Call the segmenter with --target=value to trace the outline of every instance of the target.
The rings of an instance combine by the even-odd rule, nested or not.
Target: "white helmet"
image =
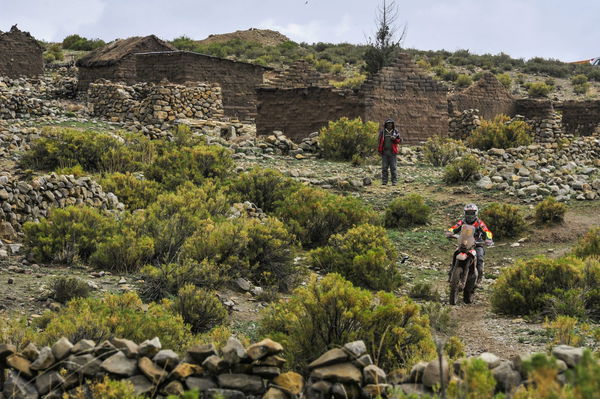
[[[464,208],[464,218],[466,223],[471,224],[475,222],[477,220],[478,216],[478,207],[474,204],[467,204]]]

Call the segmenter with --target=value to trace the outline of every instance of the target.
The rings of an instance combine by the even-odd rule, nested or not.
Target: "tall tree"
[[[402,43],[405,38],[407,30],[406,24],[401,26],[398,24],[399,12],[399,8],[395,1],[391,1],[383,0],[382,4],[379,5],[377,10],[376,25],[377,29],[374,38],[368,37],[368,48],[365,54],[366,69],[369,74],[376,74],[381,68],[390,65],[400,48]]]

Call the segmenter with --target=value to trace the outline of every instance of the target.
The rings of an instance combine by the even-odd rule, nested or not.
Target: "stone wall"
[[[10,90],[0,87],[0,119],[9,119],[24,118],[32,116],[39,116],[51,114],[51,110],[47,105],[46,101],[40,98],[33,97],[31,91],[22,88],[18,88]]]
[[[257,101],[255,88],[263,83],[264,72],[269,69],[258,65],[219,58],[191,52],[178,51],[176,52],[166,52],[144,53],[136,55],[136,66],[137,80],[143,82],[159,82],[165,79],[172,83],[197,82],[207,82],[219,84],[222,89],[224,115],[241,119],[252,119],[256,117],[256,105]]]
[[[15,24],[10,31],[4,33],[0,32],[0,76],[16,77],[27,76],[36,76],[43,74],[43,56],[42,58],[43,49],[29,33],[20,31]]]
[[[445,86],[425,74],[412,60],[408,54],[401,54],[393,66],[384,68],[376,75],[361,87],[360,94],[364,96],[365,112],[363,119],[376,121],[381,123],[388,118],[394,119],[397,127],[404,139],[404,144],[413,144],[421,142],[434,135],[446,135],[448,131],[448,117],[447,90]]]
[[[124,84],[105,81],[99,81],[90,85],[87,96],[90,109],[93,115],[109,119],[113,121],[138,121],[150,124],[169,122],[179,118],[210,119],[223,117],[221,90],[217,84],[196,83],[185,85],[170,84],[158,85],[150,83],[141,83],[130,86]]]
[[[586,101],[566,101],[556,106],[557,110],[562,111],[562,123],[566,133],[587,136],[592,134],[595,132],[600,133],[600,100],[590,100]]]
[[[344,117],[354,118],[364,115],[364,105],[357,95],[350,91],[341,91],[326,87],[288,88],[262,87],[257,90],[258,100],[258,112],[256,120],[257,134],[266,136],[274,131],[281,131],[288,137],[297,142],[307,137],[310,133],[318,131],[329,122]]]
[[[16,232],[20,231],[23,223],[37,220],[42,217],[46,217],[50,208],[57,207],[61,208],[71,205],[87,205],[105,209],[123,209],[122,205],[114,194],[104,192],[101,186],[89,177],[75,178],[70,175],[57,175],[53,173],[49,175],[36,177],[30,182],[13,180],[8,176],[0,176],[0,220],[9,222]]]
[[[505,114],[511,116],[515,114],[516,107],[515,100],[507,89],[498,81],[494,75],[490,73],[486,73],[472,86],[464,90],[449,97],[448,102],[449,114],[459,113],[468,109],[475,109],[479,110],[479,115],[486,119],[492,119],[499,114]]]

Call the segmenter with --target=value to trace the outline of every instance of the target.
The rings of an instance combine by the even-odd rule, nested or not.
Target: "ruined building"
[[[44,50],[42,46],[27,32],[20,31],[15,25],[11,28],[9,32],[0,32],[0,76],[7,76],[11,78],[24,77],[31,77],[43,74],[43,59],[42,55]]]
[[[486,119],[493,119],[497,114],[514,115],[516,108],[515,100],[510,93],[496,78],[492,73],[486,73],[474,84],[462,91],[452,95],[448,98],[449,112],[450,115],[470,109],[478,109],[480,116]]]

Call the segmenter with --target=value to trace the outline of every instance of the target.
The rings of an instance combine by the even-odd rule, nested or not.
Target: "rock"
[[[120,350],[129,358],[133,359],[137,358],[139,353],[139,349],[138,345],[134,342],[130,340],[121,338],[114,338],[110,340],[110,341],[116,349]]]
[[[430,393],[427,388],[420,384],[406,383],[397,386],[397,390],[398,389],[406,395],[413,395],[416,397],[425,397]]]
[[[251,360],[258,360],[268,355],[276,355],[283,352],[283,347],[278,343],[267,338],[259,342],[252,345],[247,348],[247,353]]]
[[[266,366],[255,366],[250,369],[253,375],[257,375],[263,378],[267,379],[271,379],[277,376],[281,373],[281,371],[278,367]]]
[[[489,369],[492,369],[496,367],[500,364],[501,359],[499,357],[492,353],[488,352],[484,352],[479,355],[479,359],[483,360],[488,366]]]
[[[201,392],[211,389],[217,388],[217,384],[213,380],[209,378],[190,377],[185,380],[186,387],[190,390],[194,390],[195,389]]]
[[[442,368],[440,371],[440,365],[438,359],[436,359],[428,363],[424,371],[423,378],[423,385],[427,387],[427,388],[431,388],[436,385],[440,385],[440,376],[442,376],[445,384],[447,384],[449,380],[449,373],[447,360],[443,358],[442,364]]]
[[[61,387],[64,382],[64,378],[56,371],[47,371],[37,376],[35,380],[35,385],[39,394],[44,395],[53,390]]]
[[[78,373],[88,377],[92,377],[96,375],[100,372],[101,360],[95,357],[91,354],[85,354],[76,356],[72,355],[67,359],[68,368],[66,365],[66,367],[69,371]]]
[[[33,362],[39,357],[40,353],[40,352],[37,347],[34,343],[30,343],[22,350],[21,354],[30,361]],[[0,353],[0,358],[1,360],[2,356]]]
[[[52,347],[52,352],[57,362],[63,359],[68,356],[73,346],[73,344],[65,337],[61,337]]]
[[[213,344],[208,344],[206,345],[201,345],[193,346],[192,348],[188,349],[187,353],[193,360],[199,364],[202,364],[208,357],[212,356],[216,356],[217,354],[216,350]]]
[[[295,372],[290,371],[282,374],[274,378],[272,382],[280,388],[293,395],[300,395],[304,388],[304,381],[303,376]]]
[[[227,362],[215,355],[212,355],[205,359],[202,365],[203,368],[213,375],[217,375],[224,371],[227,367]]]
[[[489,176],[485,176],[481,178],[476,184],[477,187],[489,190],[489,189],[493,188],[494,185],[490,177]]]
[[[568,366],[564,361],[560,359],[556,359],[556,363],[559,373],[565,372],[568,368]]]
[[[38,399],[39,395],[35,387],[24,379],[19,374],[12,370],[9,370],[6,380],[4,383],[4,387],[2,392],[7,399]]]
[[[206,399],[245,399],[246,397],[243,392],[235,390],[225,389],[219,389],[216,388],[212,389],[208,389],[206,392]]]
[[[264,366],[270,366],[277,367],[281,368],[286,362],[287,361],[283,358],[279,356],[273,355],[275,356],[269,356],[260,360],[256,361],[253,362],[253,364]]]
[[[155,337],[151,340],[147,340],[141,343],[138,347],[138,352],[140,356],[145,356],[151,358],[155,356],[160,350],[162,346],[159,338]]]
[[[0,238],[9,240],[13,240],[17,238],[17,234],[14,229],[12,225],[8,222],[7,221],[3,221],[1,222],[0,223]]]
[[[414,365],[411,370],[410,373],[409,377],[409,381],[415,383],[422,383],[423,376],[426,368],[428,364],[427,362],[421,361]]]
[[[363,370],[363,377],[366,384],[386,384],[386,373],[380,368],[374,365],[368,365]]]
[[[222,350],[222,355],[223,359],[230,364],[235,364],[239,363],[243,360],[247,359],[248,356],[245,349],[239,340],[231,336]]]
[[[9,356],[17,352],[17,347],[11,344],[0,344],[0,361],[1,361],[5,359]]]
[[[314,369],[311,374],[312,378],[337,382],[354,382],[360,384],[362,379],[362,373],[357,367],[350,363],[340,363]]]
[[[499,365],[491,370],[492,375],[497,382],[497,388],[507,393],[518,387],[521,382],[521,375],[519,371],[514,370],[510,361],[502,361]]]
[[[101,363],[101,369],[113,374],[126,377],[130,377],[134,375],[137,371],[137,360],[128,358],[125,354],[121,352],[116,353],[105,360]]]
[[[288,399],[287,395],[282,391],[279,389],[272,387],[267,390],[267,391],[262,397],[262,399]]]
[[[245,393],[252,393],[256,394],[261,393],[264,389],[261,377],[243,374],[222,374],[218,376],[218,384],[221,388],[230,389],[241,391]]]
[[[348,354],[354,358],[358,358],[363,355],[367,353],[366,345],[365,345],[364,341],[360,340],[352,342],[346,343],[343,348]]]
[[[82,339],[74,345],[71,351],[72,354],[79,355],[90,353],[92,353],[96,345],[95,341],[84,339]]]
[[[353,383],[349,384],[336,383],[332,385],[331,394],[334,399],[359,399],[361,395],[361,390],[358,385]]]
[[[108,341],[104,341],[94,349],[94,354],[98,357],[105,358],[103,357],[109,356],[113,354],[117,351],[115,347]]]
[[[243,278],[240,277],[235,280],[235,282],[239,288],[243,291],[247,292],[248,291],[252,288],[251,283],[247,280]]]
[[[162,350],[157,353],[152,360],[159,366],[167,370],[171,370],[178,364],[180,360],[178,354],[168,348],[167,350]]]
[[[55,363],[55,359],[51,348],[46,346],[41,349],[37,358],[31,365],[31,369],[36,370],[44,370],[49,368]]]
[[[179,397],[183,395],[185,391],[183,386],[181,382],[180,382],[176,380],[169,382],[161,391],[167,395],[173,395],[177,397]]]
[[[201,366],[184,362],[179,363],[171,373],[172,378],[183,380],[193,375],[201,375],[204,373],[204,369]]]
[[[309,370],[316,368],[338,363],[342,363],[348,360],[348,356],[347,352],[343,350],[338,348],[334,348],[326,352],[319,357],[308,365]]]
[[[14,354],[6,357],[6,365],[15,370],[26,377],[31,378],[33,375],[31,368],[31,363],[24,357],[19,354]]]
[[[135,394],[139,396],[149,394],[154,390],[154,386],[145,376],[141,375],[136,375],[125,380],[128,381],[133,385]]]
[[[580,361],[583,356],[583,348],[576,348],[571,346],[565,345],[560,345],[552,348],[552,355],[558,359],[562,360],[570,367],[575,367]]]
[[[167,377],[168,373],[163,369],[154,364],[150,359],[146,357],[141,357],[138,362],[138,367],[140,370],[153,384],[158,385],[162,383]]]
[[[325,381],[319,381],[314,383],[307,386],[306,393],[305,395],[306,399],[314,399],[329,398],[332,388],[333,384],[329,382]]]
[[[379,398],[388,397],[389,392],[394,388],[388,384],[370,384],[363,387],[363,391],[366,397],[371,398]]]
[[[358,367],[363,368],[369,365],[373,364],[373,362],[371,356],[367,354],[365,354],[356,360],[355,363]]]

